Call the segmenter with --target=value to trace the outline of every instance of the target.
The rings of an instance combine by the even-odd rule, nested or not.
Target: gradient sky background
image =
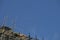
[[[12,20],[16,19],[14,20],[16,20],[16,25],[14,30],[17,32],[20,32],[26,34],[31,33],[31,37],[32,35],[34,38],[35,34],[39,37],[38,38],[42,40],[43,35],[44,37],[44,39],[47,40],[60,40],[60,0],[0,0],[0,25],[4,24],[3,23],[3,18],[4,20],[3,16],[8,16],[8,18],[6,18],[6,25],[10,26],[14,26],[12,24]]]

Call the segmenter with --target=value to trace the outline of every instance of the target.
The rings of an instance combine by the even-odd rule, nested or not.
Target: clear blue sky
[[[26,34],[31,33],[32,37],[33,36],[36,34],[41,40],[44,35],[45,40],[60,40],[60,0],[0,0],[0,26],[3,22],[3,16],[8,16],[8,18],[6,20],[6,25],[12,26],[12,20],[15,19],[16,19],[16,22],[15,31],[20,32]]]

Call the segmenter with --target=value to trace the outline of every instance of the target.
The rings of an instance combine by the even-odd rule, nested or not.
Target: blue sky
[[[3,18],[4,20],[3,16],[8,16],[6,19],[6,25],[10,26],[14,26],[12,24],[13,22],[11,21],[15,19],[16,22],[15,23],[16,25],[14,29],[16,32],[20,32],[26,34],[31,33],[31,36],[37,35],[39,39],[40,38],[42,40],[43,35],[44,37],[44,39],[47,40],[60,40],[60,0],[0,0],[0,25],[4,24],[3,23]]]

